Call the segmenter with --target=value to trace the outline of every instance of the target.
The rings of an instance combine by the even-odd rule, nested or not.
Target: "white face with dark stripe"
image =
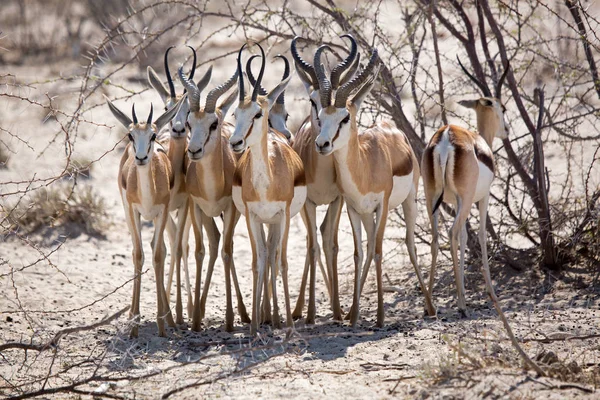
[[[136,165],[141,166],[147,165],[151,159],[154,152],[154,147],[156,136],[156,132],[153,125],[149,125],[145,123],[139,123],[130,130],[128,135],[130,142],[131,140],[133,150],[135,155],[135,161]]]
[[[315,141],[316,151],[322,155],[329,155],[334,151],[347,146],[350,136],[350,129],[351,123],[350,118],[350,114],[346,108],[337,108],[333,106],[328,107],[319,111],[319,119],[321,127],[320,132]]]
[[[233,151],[237,153],[241,153],[254,144],[258,143],[261,139],[264,114],[262,109],[258,103],[253,101],[241,106],[243,107],[238,106],[234,112],[235,120],[235,127],[234,132],[230,139],[230,145]]]
[[[187,97],[181,105],[178,111],[169,124],[171,137],[176,138],[182,138],[187,137],[186,126],[188,116],[190,109],[188,98]],[[165,104],[165,111],[169,109],[175,105],[179,99],[177,98],[169,98]]]
[[[203,111],[189,114],[186,120],[190,128],[190,140],[188,146],[188,157],[193,161],[198,161],[206,154],[210,154],[215,147],[216,141],[220,139],[219,130],[219,121],[216,113],[206,113]]]

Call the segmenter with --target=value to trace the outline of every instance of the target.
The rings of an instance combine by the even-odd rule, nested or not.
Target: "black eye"
[[[156,138],[156,134],[153,134],[151,138],[151,141],[154,141]]]
[[[350,118],[350,117],[348,114],[341,122],[341,124],[347,124],[349,122]]]
[[[133,137],[130,132],[128,135],[129,140],[132,141],[133,141]]]
[[[315,110],[316,112],[317,110],[317,106],[315,102],[313,102],[315,101],[311,99],[310,101],[311,105],[311,108],[312,106]]]
[[[213,131],[217,129],[218,124],[216,121],[212,123],[209,129],[211,131]]]
[[[285,121],[287,122],[289,118],[289,116],[291,115],[287,114],[286,115]]]
[[[272,128],[273,128],[272,124],[270,119],[269,118],[268,123],[269,127]]]
[[[261,118],[263,115],[262,111],[261,111],[255,115],[254,118],[255,119]]]

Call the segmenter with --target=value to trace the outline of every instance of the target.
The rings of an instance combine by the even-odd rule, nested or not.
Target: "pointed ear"
[[[226,116],[229,109],[232,105],[236,99],[238,94],[238,90],[237,88],[233,91],[232,91],[226,99],[222,101],[218,107],[221,113],[221,119],[224,120]]]
[[[129,129],[131,124],[132,124],[132,120],[127,116],[120,110],[105,96],[104,96],[110,109],[112,113],[115,117],[125,128]]]
[[[277,99],[285,90],[290,81],[291,77],[291,74],[290,76],[284,80],[280,82],[277,86],[268,93],[267,97],[268,101],[269,109],[274,105]]]
[[[295,62],[295,68],[297,72],[298,76],[302,82],[309,96],[313,89],[313,86],[312,81],[310,77],[305,71],[298,67],[298,66]]]
[[[157,128],[157,132],[161,130],[161,128],[169,122],[178,112],[181,105],[185,101],[187,101],[187,92],[174,106],[163,113],[154,123]]]
[[[375,83],[379,73],[379,69],[377,69],[370,78],[368,78],[366,82],[354,96],[353,95],[352,102],[358,110],[359,109],[363,101],[372,89]]]
[[[478,106],[477,105],[478,100],[462,100],[458,102],[460,105],[466,108],[474,109]]]
[[[148,80],[150,84],[158,93],[165,104],[169,98],[170,94],[161,81],[157,74],[151,66],[148,66],[147,70]]]

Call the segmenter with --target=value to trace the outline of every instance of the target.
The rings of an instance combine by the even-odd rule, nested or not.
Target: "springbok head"
[[[112,113],[119,122],[128,129],[128,136],[135,154],[135,161],[136,165],[141,166],[147,165],[152,158],[154,151],[154,146],[157,134],[163,126],[169,122],[179,110],[182,103],[186,100],[187,96],[185,94],[177,103],[166,111],[152,123],[153,113],[153,106],[151,105],[149,116],[146,121],[139,122],[135,110],[135,103],[132,107],[132,120],[120,110],[106,97],[107,103]]]
[[[169,89],[167,90],[152,67],[148,66],[147,72],[149,81],[151,85],[159,94],[165,105],[165,110],[171,107],[178,102],[183,95],[177,95],[175,89],[174,83],[170,73],[168,61],[168,55],[171,49],[176,46],[171,46],[166,51],[164,57],[164,66]],[[170,132],[172,138],[183,138],[187,137],[186,130],[186,122],[189,111],[189,105],[186,100],[181,106],[179,110],[170,123]],[[193,51],[193,62],[191,71],[188,78],[189,80],[193,79],[195,73],[197,58],[196,51],[191,46],[187,46]]]
[[[367,65],[362,71],[351,80],[343,85],[336,91],[334,101],[332,105],[332,82],[327,78],[323,66],[320,62],[321,53],[325,50],[331,50],[325,45],[319,48],[315,55],[316,74],[321,88],[321,103],[323,107],[319,113],[319,119],[321,123],[321,130],[315,141],[317,152],[323,155],[327,155],[347,145],[352,133],[357,134],[357,114],[363,100],[372,88],[378,74],[378,69],[374,70],[378,60],[378,52],[374,49]]]
[[[291,47],[291,51],[297,72],[309,96],[311,104],[311,112],[317,118],[322,107],[320,91],[321,87],[316,73],[315,66],[304,60],[300,55],[297,48],[297,41],[302,38],[297,36],[292,40]],[[350,39],[351,45],[348,56],[344,59],[331,70],[331,85],[333,90],[346,83],[352,78],[358,69],[360,58],[356,41],[350,34],[345,34],[340,37]]]
[[[263,136],[267,134],[269,129],[268,122],[269,113],[275,104],[280,95],[284,92],[290,80],[289,76],[280,82],[278,85],[265,95],[260,95],[260,88],[265,69],[265,56],[264,49],[258,43],[261,53],[261,68],[250,96],[245,95],[243,79],[238,79],[239,89],[239,103],[234,113],[236,121],[234,132],[230,139],[230,144],[233,151],[237,153],[241,153],[251,146],[259,142]],[[238,56],[237,63],[238,75],[242,77],[242,67],[241,60],[242,52],[246,44],[244,44],[240,49]]]
[[[189,158],[193,161],[199,161],[205,154],[209,154],[215,149],[216,145],[221,138],[221,128],[226,115],[230,107],[236,99],[236,91],[233,91],[217,108],[217,102],[220,97],[236,84],[238,77],[238,71],[224,83],[208,92],[203,109],[200,103],[202,90],[209,84],[212,72],[212,65],[198,84],[196,84],[190,79],[186,78],[181,67],[179,68],[178,73],[179,78],[189,95],[188,99],[190,111],[187,117],[187,123],[190,128],[190,139],[187,150]]]
[[[458,62],[465,73],[480,89],[483,95],[480,99],[458,101],[461,106],[475,110],[477,117],[477,123],[479,131],[485,130],[485,132],[494,133],[488,140],[490,144],[494,136],[500,139],[507,139],[509,134],[508,126],[505,122],[504,116],[506,109],[501,100],[501,89],[505,78],[510,66],[507,64],[495,88],[495,98],[492,94],[487,86],[481,82],[466,69],[457,57]]]
[[[292,134],[287,127],[287,122],[289,115],[285,107],[285,93],[283,92],[277,99],[275,105],[270,109],[268,121],[271,128],[285,135],[288,140],[291,140]],[[255,58],[260,57],[259,55],[254,55],[248,59],[246,66],[246,71],[249,82],[253,86],[257,83],[252,72],[251,66],[252,62]],[[284,73],[282,79],[282,81],[286,79],[290,76],[290,67],[289,62],[285,56],[279,54],[274,57],[277,58],[281,58],[284,62]],[[259,94],[263,96],[267,96],[267,91],[259,84]]]

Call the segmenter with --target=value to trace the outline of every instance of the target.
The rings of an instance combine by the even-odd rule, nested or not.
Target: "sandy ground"
[[[528,354],[557,362],[542,364],[552,377],[540,378],[522,367],[485,295],[479,260],[468,260],[466,278],[470,318],[461,318],[457,311],[448,247],[443,246],[434,294],[438,318],[423,318],[423,300],[402,239],[405,230],[396,223],[386,234],[384,267],[386,324],[382,329],[375,328],[376,290],[372,272],[361,301],[361,321],[357,329],[332,321],[326,290],[320,275],[317,280],[317,325],[309,326],[297,320],[291,340],[285,340],[285,333],[264,325],[258,338],[252,339],[236,312],[235,333],[223,331],[225,289],[221,259],[217,260],[202,332],[191,332],[187,326],[168,330],[168,338],[157,338],[155,286],[150,254],[151,223],[143,225],[145,260],[141,299],[142,322],[139,338],[130,340],[125,316],[101,328],[64,337],[56,351],[47,351],[36,357],[32,351],[24,362],[21,350],[9,350],[0,355],[0,396],[18,395],[20,389],[9,387],[36,378],[42,379],[35,387],[39,390],[48,371],[59,374],[43,386],[56,387],[94,375],[103,377],[79,388],[101,397],[156,398],[189,384],[198,384],[172,395],[177,398],[219,397],[250,398],[390,398],[595,398],[599,395],[581,390],[598,386],[600,347],[599,338],[541,343],[539,339],[594,335],[600,332],[600,294],[593,274],[575,265],[556,275],[531,267],[519,274],[503,265],[492,264],[492,274],[505,312]],[[106,201],[110,225],[103,238],[74,233],[72,229],[47,230],[30,238],[46,253],[65,243],[49,257],[54,267],[45,261],[29,267],[40,255],[33,248],[14,238],[0,242],[0,293],[0,342],[20,341],[40,343],[62,329],[96,322],[130,304],[132,289],[131,244],[116,184],[120,151],[105,153],[115,145],[123,130],[85,125],[77,142],[76,154],[94,160],[91,179],[79,183],[92,186]],[[42,156],[13,141],[17,154],[12,156],[8,169],[0,170],[1,183],[60,173],[65,161],[61,139]],[[37,107],[16,102],[0,104],[0,117],[38,151],[48,143],[58,128],[56,122],[39,123],[43,116]],[[292,306],[297,298],[305,255],[305,229],[298,215],[291,223],[288,257]],[[352,239],[345,211],[341,223],[339,267],[342,307],[349,310],[354,272]],[[234,255],[246,307],[251,310],[251,249],[243,217],[236,228]],[[308,107],[300,82],[294,78],[287,101],[305,99],[292,113],[292,125],[297,125]],[[57,67],[22,67],[13,73],[21,79],[57,75]],[[135,100],[140,114],[144,115],[150,103],[159,104],[159,97],[149,90]],[[116,127],[116,123],[105,106],[88,113],[92,120]],[[49,92],[59,94],[59,102],[77,89],[77,82],[71,86],[51,87]],[[213,73],[213,84],[222,82],[233,72],[231,63]],[[122,71],[116,81],[144,77],[142,71],[132,67]],[[424,272],[430,261],[427,246],[419,247],[419,262]],[[63,75],[79,71],[77,64],[59,67]],[[425,208],[420,203],[420,224],[424,224]],[[116,103],[126,111],[132,103],[120,101]],[[55,397],[79,397],[82,393],[60,394]],[[190,255],[192,278],[196,268]],[[153,377],[135,378],[156,372]],[[6,185],[3,193],[16,186]],[[280,310],[285,306],[280,294]],[[550,350],[557,357],[545,356]],[[320,220],[325,209],[319,208]],[[32,94],[25,88],[22,95]]]

